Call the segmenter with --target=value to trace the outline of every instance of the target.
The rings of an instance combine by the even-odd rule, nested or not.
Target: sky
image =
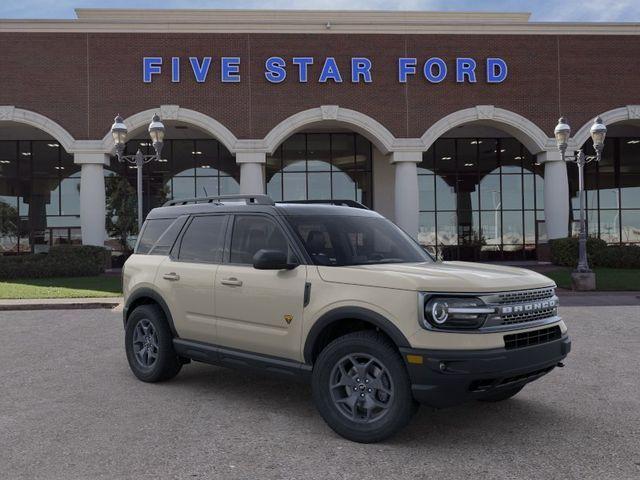
[[[164,8],[204,8],[293,9],[372,10],[481,11],[504,12],[532,12],[531,21],[575,21],[606,22],[617,21],[640,22],[640,0],[470,0],[264,0],[260,1],[250,0],[74,0],[0,0],[0,18],[75,18],[74,8],[157,8],[159,4]]]

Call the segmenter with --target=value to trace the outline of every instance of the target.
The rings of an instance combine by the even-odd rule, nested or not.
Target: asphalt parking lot
[[[640,305],[617,307],[567,307],[562,310],[573,336],[574,348],[564,367],[528,387],[514,399],[500,404],[474,404],[438,411],[423,407],[406,430],[386,443],[371,445],[354,444],[337,436],[324,423],[313,407],[308,386],[199,364],[187,365],[173,382],[152,385],[138,382],[128,370],[122,344],[121,315],[107,310],[16,312],[0,312],[0,478],[112,479],[127,478],[310,479],[405,479],[513,478],[640,479]]]

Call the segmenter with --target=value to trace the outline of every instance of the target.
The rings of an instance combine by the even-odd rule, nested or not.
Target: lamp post
[[[113,124],[111,128],[111,132],[115,143],[116,155],[119,161],[131,163],[137,170],[137,193],[138,215],[138,233],[142,228],[143,218],[142,171],[143,165],[151,161],[161,159],[161,154],[165,132],[165,128],[158,115],[155,113],[149,125],[148,130],[156,154],[148,155],[144,155],[139,148],[135,155],[124,155],[127,134],[128,130],[121,115],[116,116]]]
[[[589,267],[586,248],[587,236],[585,214],[585,210],[584,169],[585,165],[593,161],[598,162],[600,161],[607,129],[603,123],[601,118],[598,116],[591,127],[590,132],[596,156],[591,156],[585,155],[582,149],[570,155],[566,155],[571,129],[564,116],[560,118],[554,132],[558,148],[561,153],[563,161],[568,161],[576,164],[578,168],[580,212],[579,251],[579,260],[576,270],[572,273],[572,277],[574,288],[587,290],[595,288],[595,275]]]

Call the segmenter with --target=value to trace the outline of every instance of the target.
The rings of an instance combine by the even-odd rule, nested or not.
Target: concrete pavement
[[[501,479],[640,479],[640,306],[616,307],[564,307],[563,312],[575,342],[564,367],[524,389],[515,399],[499,404],[475,403],[440,411],[422,407],[408,428],[386,443],[371,445],[354,444],[337,436],[323,422],[312,406],[309,386],[194,363],[185,367],[175,380],[160,384],[142,384],[129,372],[123,350],[123,333],[120,314],[105,310],[0,312],[0,479],[148,479],[164,478],[263,479],[456,479],[464,478]]]

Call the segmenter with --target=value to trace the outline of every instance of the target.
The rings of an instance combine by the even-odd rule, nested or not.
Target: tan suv
[[[232,367],[246,367],[311,381],[315,405],[329,426],[342,436],[358,442],[374,442],[386,438],[407,424],[421,402],[439,408],[470,400],[498,401],[510,398],[530,382],[552,371],[566,357],[571,345],[564,322],[559,318],[553,281],[532,271],[495,265],[435,261],[414,240],[388,220],[352,201],[275,203],[267,196],[237,196],[173,201],[149,213],[133,255],[126,262],[123,275],[125,301],[124,316],[126,353],[132,371],[141,381],[154,382],[174,377],[191,360]]]

